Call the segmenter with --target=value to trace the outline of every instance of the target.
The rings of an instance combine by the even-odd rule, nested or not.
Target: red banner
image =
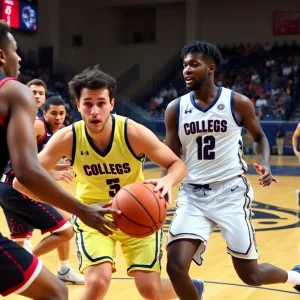
[[[6,22],[13,28],[19,28],[19,1],[15,0],[3,0],[2,15],[2,19]]]
[[[300,31],[300,11],[298,10],[292,10],[288,11],[279,11],[273,12],[273,35],[298,35]]]

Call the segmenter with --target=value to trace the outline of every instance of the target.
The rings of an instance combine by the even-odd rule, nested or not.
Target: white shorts
[[[182,239],[188,239],[201,240],[202,242],[193,259],[196,264],[201,265],[203,260],[203,254],[210,235],[218,224],[222,235],[226,241],[227,245],[227,252],[234,257],[245,259],[258,259],[258,254],[256,245],[255,234],[251,219],[252,214],[251,207],[253,196],[253,190],[247,178],[243,176],[239,176],[225,181],[204,186],[186,184],[182,184],[179,191],[176,204],[177,208],[169,230],[167,241],[167,246],[174,241]]]

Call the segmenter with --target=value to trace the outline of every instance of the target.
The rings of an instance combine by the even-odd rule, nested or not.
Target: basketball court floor
[[[253,165],[254,157],[246,157],[249,167],[248,177],[251,182],[255,192],[253,208],[253,222],[256,229],[257,242],[260,256],[260,262],[268,262],[285,269],[291,269],[296,264],[300,264],[300,208],[296,202],[295,190],[300,189],[300,167],[298,159],[292,156],[282,157],[271,157],[271,163],[273,172],[279,180],[279,184],[273,184],[271,189],[263,188],[258,185],[258,177],[254,172]],[[226,245],[217,229],[212,235],[205,254],[204,264],[200,267],[192,264],[190,272],[192,278],[200,278],[205,281],[205,287],[204,300],[263,300],[267,299],[278,300],[288,300],[299,299],[299,296],[290,285],[279,284],[270,286],[254,287],[249,287],[243,284],[233,269],[230,256],[226,252]],[[136,291],[133,280],[126,275],[126,266],[119,247],[117,247],[117,254],[116,263],[117,271],[114,275],[106,299],[113,300],[128,299],[132,300],[141,299]],[[55,273],[58,267],[57,255],[54,251],[41,257],[45,266]],[[156,178],[160,176],[160,170],[150,163],[146,163],[145,168],[146,178]],[[77,300],[84,286],[69,286],[69,299]],[[73,268],[77,269],[77,261],[75,245],[72,241],[70,258]],[[7,226],[1,210],[0,223],[0,229],[4,235],[8,234]],[[166,232],[175,209],[170,207],[164,230]],[[167,277],[166,268],[166,255],[164,255],[162,267],[162,277]],[[31,242],[34,244],[42,237],[37,230]],[[63,185],[69,192],[74,192],[74,184]],[[20,300],[25,298],[13,295],[6,298],[10,300]],[[173,189],[173,200],[176,196],[177,188]]]

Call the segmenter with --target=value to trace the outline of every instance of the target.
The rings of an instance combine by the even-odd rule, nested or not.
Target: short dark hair
[[[49,110],[51,105],[63,105],[65,108],[65,103],[61,96],[57,95],[53,96],[52,96],[46,99],[47,100],[43,103],[42,108],[43,111],[47,111]]]
[[[116,80],[108,74],[101,71],[98,65],[96,66],[86,69],[82,72],[74,76],[69,83],[69,87],[70,93],[75,99],[79,99],[81,94],[81,90],[84,88],[91,89],[101,89],[108,88],[110,100],[114,98],[117,86]]]
[[[5,21],[1,20],[0,21],[0,48],[5,50],[6,44],[9,40],[8,37],[8,33],[11,32],[11,28],[10,27]]]
[[[188,54],[197,53],[203,53],[203,56],[211,58],[215,64],[217,71],[221,66],[221,65],[223,58],[221,53],[217,46],[214,45],[206,41],[192,41],[184,46],[182,49],[181,54],[181,58],[184,59]]]
[[[43,86],[45,90],[45,94],[47,92],[47,88],[45,82],[43,80],[39,79],[33,79],[26,84],[29,88],[31,85],[42,86]]]

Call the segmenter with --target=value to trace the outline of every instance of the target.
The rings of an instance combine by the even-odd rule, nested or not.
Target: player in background
[[[109,204],[95,205],[85,205],[64,191],[40,165],[37,159],[37,149],[33,125],[36,114],[36,107],[33,95],[29,88],[15,80],[19,73],[21,59],[18,55],[16,41],[10,32],[10,28],[4,21],[0,21],[0,140],[0,179],[9,159],[10,159],[14,168],[15,175],[26,188],[31,191],[44,201],[76,215],[89,226],[93,227],[106,234],[111,234],[109,228],[116,229],[116,225],[104,218],[104,214],[119,213],[118,211],[106,208]],[[0,294],[4,296],[15,293],[37,300],[47,299],[66,300],[68,296],[68,291],[64,284],[46,269],[38,259],[23,248],[0,234]]]
[[[61,280],[68,284],[84,284],[84,277],[75,273],[70,266],[69,257],[70,241],[73,237],[74,233],[69,222],[52,206],[32,200],[14,189],[13,190],[12,184],[14,177],[14,172],[12,168],[11,162],[9,162],[6,168],[0,184],[0,203],[3,209],[11,235],[11,239],[38,257],[57,248],[59,259],[59,269],[57,275]],[[47,99],[43,106],[43,110],[44,118],[35,120],[34,128],[37,142],[38,153],[40,152],[49,140],[62,126],[66,115],[65,102],[58,96],[54,96]],[[28,241],[31,237],[34,229],[40,229],[42,234],[51,233],[43,239],[34,247],[30,247]],[[62,180],[68,182],[72,181],[73,177],[67,170],[62,171],[52,171],[52,177],[56,180]],[[23,242],[27,242],[26,246]]]
[[[258,164],[253,164],[259,176],[259,186],[270,188],[272,182],[277,182],[270,170],[269,157],[270,151],[268,142],[256,116],[252,102],[246,97],[229,89],[216,86],[214,82],[214,74],[221,65],[222,57],[217,47],[207,42],[195,41],[185,45],[182,50],[183,68],[183,74],[189,93],[173,101],[168,105],[165,116],[166,132],[166,144],[179,158],[181,148],[183,152],[183,159],[188,169],[188,174],[182,182],[176,203],[177,209],[169,230],[167,245],[167,270],[176,292],[180,299],[194,300],[198,299],[198,294],[189,276],[189,270],[192,259],[198,266],[202,264],[204,253],[209,237],[218,224],[221,232],[227,243],[227,251],[232,257],[233,266],[241,280],[248,285],[259,286],[264,284],[283,283],[300,284],[300,266],[296,266],[293,271],[286,271],[269,264],[258,264],[258,254],[256,246],[254,229],[251,220],[251,205],[253,197],[253,190],[248,180],[244,175],[247,166],[243,159],[241,134],[243,126],[254,140],[254,149],[257,156]]]
[[[37,79],[33,79],[26,84],[33,92],[36,102],[37,109],[37,114],[36,118],[43,118],[44,116],[42,108],[41,108],[44,103],[46,99],[47,88],[45,83],[43,80]]]
[[[293,150],[295,155],[296,155],[300,163],[300,152],[297,150],[299,150],[299,146],[300,128],[300,124],[298,124],[295,131],[294,132],[292,140]],[[296,194],[297,200],[298,205],[300,206],[300,190],[296,190]]]
[[[156,190],[161,190],[161,198],[170,193],[173,185],[179,182],[188,173],[182,161],[149,130],[145,127],[124,117],[110,114],[114,107],[116,84],[115,79],[99,70],[96,66],[75,76],[69,84],[70,94],[74,96],[83,120],[60,130],[49,142],[39,155],[39,161],[46,170],[52,170],[62,156],[69,158],[72,162],[73,169],[76,174],[76,197],[86,204],[101,203],[114,197],[118,190],[127,184],[144,181],[143,164],[145,156],[168,171],[166,176],[160,179],[147,181],[156,185]],[[115,270],[115,242],[120,242],[126,262],[128,275],[134,277],[136,286],[141,296],[145,299],[171,299],[178,298],[169,279],[160,279],[161,243],[161,230],[146,238],[133,238],[120,231],[114,231],[111,237],[104,236],[82,223],[80,219],[74,216],[73,220],[78,250],[79,266],[86,279],[85,289],[81,299],[86,300],[94,300],[103,299],[108,291],[112,274]],[[203,283],[195,280],[194,283],[202,294]],[[16,180],[15,187],[22,191]]]

